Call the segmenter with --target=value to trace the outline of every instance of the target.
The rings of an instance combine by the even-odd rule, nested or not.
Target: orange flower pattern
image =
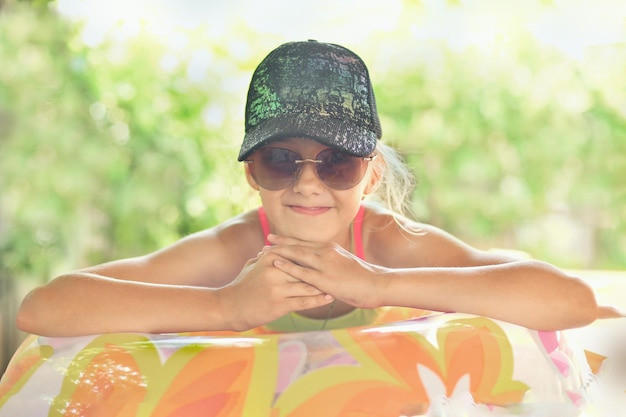
[[[534,332],[517,326],[485,318],[459,314],[442,314],[423,318],[342,330],[266,335],[260,328],[248,333],[205,333],[169,335],[111,334],[69,339],[29,338],[17,353],[0,383],[0,417],[109,417],[266,416],[270,417],[355,416],[449,415],[455,407],[499,413],[509,410],[516,415],[545,401],[562,404],[568,409],[579,409],[584,395],[583,373],[587,369],[578,365],[571,349],[550,334]],[[548,398],[544,393],[547,382],[553,395]],[[554,372],[556,363],[562,372]]]

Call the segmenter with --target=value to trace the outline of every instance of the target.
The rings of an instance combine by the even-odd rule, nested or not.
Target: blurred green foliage
[[[10,277],[42,283],[59,272],[112,259],[146,253],[194,231],[206,228],[258,203],[246,185],[236,155],[243,132],[243,105],[247,81],[256,64],[269,49],[260,49],[246,58],[231,53],[226,43],[189,32],[189,45],[174,51],[142,32],[124,43],[110,39],[92,48],[80,40],[81,25],[62,20],[46,8],[40,9],[16,4],[0,13],[0,264]],[[440,45],[434,58],[397,67],[373,77],[386,138],[400,149],[415,171],[419,182],[413,208],[418,219],[433,223],[478,246],[516,248],[566,267],[625,268],[626,224],[623,208],[626,204],[626,113],[624,106],[626,55],[623,50],[597,49],[593,58],[575,62],[519,32],[501,56],[486,55],[480,50],[454,51]],[[241,29],[241,42],[253,42],[253,35]]]
[[[626,112],[624,105],[626,97],[626,56],[624,46],[591,48],[584,60],[568,59],[556,50],[540,45],[524,32],[512,37],[508,53],[494,58],[477,49],[451,53],[443,48],[436,63],[403,69],[399,75],[391,75],[378,86],[378,98],[397,146],[405,152],[420,181],[416,192],[415,207],[417,216],[451,231],[471,242],[526,250],[534,256],[570,267],[623,269],[626,265]]]
[[[211,74],[213,83],[196,84],[188,75],[186,65],[178,65],[166,71],[161,69],[162,47],[150,39],[139,37],[123,46],[109,43],[97,48],[88,48],[79,41],[79,27],[68,24],[52,13],[37,13],[29,7],[14,7],[0,16],[0,61],[4,63],[0,70],[1,166],[0,170],[2,230],[2,264],[16,277],[34,277],[42,283],[59,270],[153,250],[179,237],[222,220],[241,208],[247,198],[239,193],[244,190],[239,168],[233,157],[240,135],[229,128],[230,116],[226,111],[215,126],[207,126],[203,113],[213,105],[226,107],[231,98],[221,91],[220,75]]]

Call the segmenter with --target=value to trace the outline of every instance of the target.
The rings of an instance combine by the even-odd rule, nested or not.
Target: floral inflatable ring
[[[391,307],[385,319],[364,327],[296,333],[269,334],[261,328],[245,333],[138,334],[121,333],[69,338],[28,337],[14,356],[0,383],[0,417],[139,416],[164,417],[205,416],[264,416],[273,417],[348,416],[531,415],[536,410],[559,416],[578,416],[586,401],[586,390],[592,374],[583,354],[570,346],[562,332],[541,332],[487,318],[456,313],[436,314],[418,318],[388,321],[397,311]]]

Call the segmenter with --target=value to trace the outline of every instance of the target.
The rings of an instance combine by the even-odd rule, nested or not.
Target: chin
[[[335,233],[325,233],[320,230],[320,226],[315,224],[311,224],[306,230],[301,230],[292,229],[285,235],[304,241],[324,243],[328,242],[333,241],[335,237]]]
[[[323,242],[327,242],[331,240],[330,236],[324,236],[319,233],[303,232],[305,233],[296,233],[291,236],[294,237],[294,238],[305,241],[323,243]]]

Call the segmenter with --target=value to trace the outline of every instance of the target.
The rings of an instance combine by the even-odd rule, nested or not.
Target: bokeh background
[[[14,312],[27,291],[64,271],[116,258],[146,253],[260,203],[247,187],[236,157],[243,134],[243,110],[248,82],[255,65],[272,49],[284,41],[312,39],[343,44],[361,55],[371,70],[386,141],[399,148],[419,179],[411,207],[416,218],[443,228],[478,247],[516,249],[569,269],[626,271],[626,3],[620,0],[469,0],[223,1],[163,0],[108,1],[82,0],[30,1],[0,0],[0,375],[22,336],[14,327]]]

